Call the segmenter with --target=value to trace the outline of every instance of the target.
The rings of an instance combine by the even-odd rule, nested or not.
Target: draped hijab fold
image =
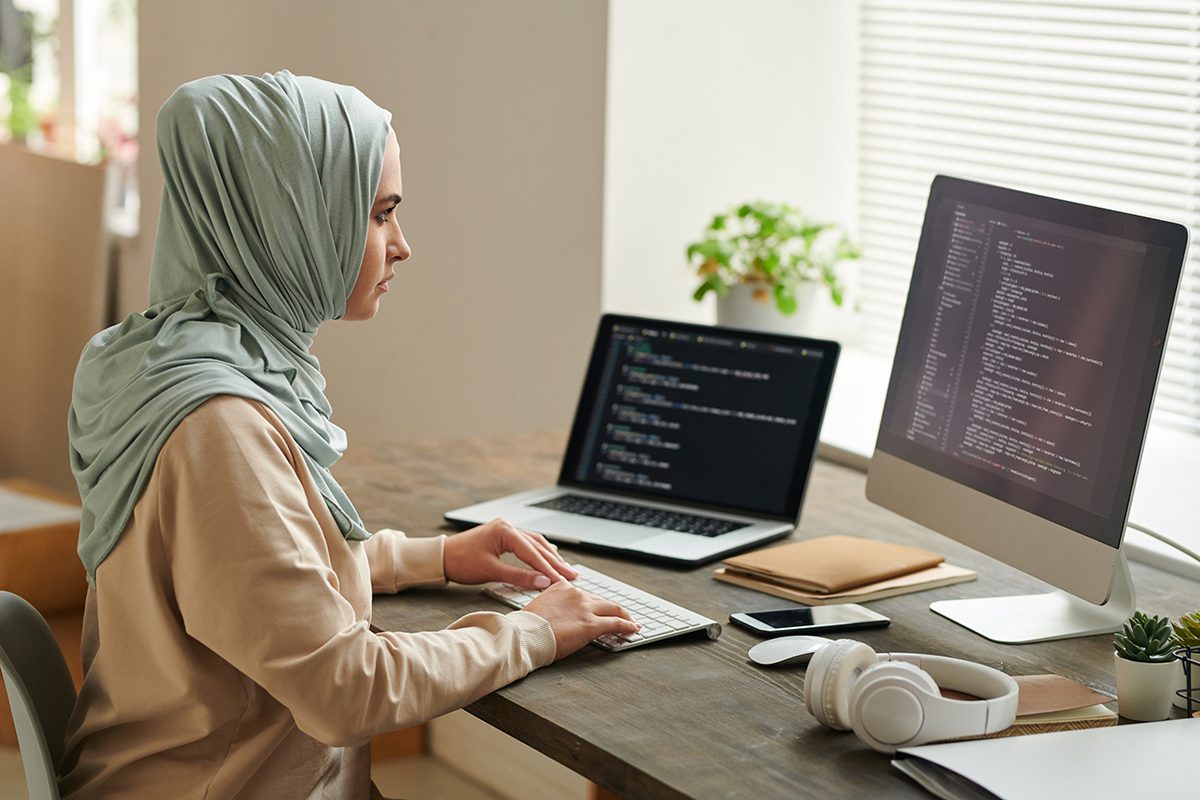
[[[78,552],[91,580],[127,525],[160,450],[174,428],[190,411],[214,395],[229,394],[261,401],[276,414],[303,451],[306,463],[342,533],[350,540],[369,537],[358,514],[328,469],[346,449],[346,433],[333,423],[319,363],[309,350],[319,323],[343,316],[364,253],[367,227],[387,141],[391,116],[355,89],[284,71],[262,76],[212,76],[183,85],[170,96],[158,114],[157,135],[164,187],[152,265],[149,308],[96,335],[85,347],[76,371],[68,422],[71,464],[83,504]]]

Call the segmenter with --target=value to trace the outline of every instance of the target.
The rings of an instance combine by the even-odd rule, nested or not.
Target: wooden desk
[[[617,794],[627,798],[928,797],[851,734],[821,728],[802,707],[803,669],[764,670],[746,661],[746,652],[758,639],[728,624],[719,640],[685,638],[614,654],[590,647],[472,704],[467,711]],[[927,606],[935,599],[1025,593],[1043,588],[1039,582],[866,502],[863,473],[819,461],[811,480],[797,538],[836,533],[882,538],[929,548],[979,572],[978,581],[879,601],[870,605],[893,619],[888,629],[859,632],[856,636],[878,650],[925,652],[974,659],[1015,675],[1055,672],[1109,692],[1115,689],[1110,635],[1018,646],[994,644],[932,613]],[[430,443],[355,446],[334,470],[370,527],[395,526],[416,535],[443,531],[442,513],[451,508],[554,481],[565,438],[552,433]],[[665,568],[564,548],[569,557],[725,623],[732,611],[784,607],[787,601],[712,580],[712,565],[689,570]],[[380,629],[414,631],[440,628],[473,609],[505,610],[471,586],[416,591],[375,599],[374,622]],[[1141,609],[1177,617],[1200,603],[1196,584],[1140,564],[1130,565]]]

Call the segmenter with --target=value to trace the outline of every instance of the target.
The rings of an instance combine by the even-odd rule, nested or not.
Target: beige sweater
[[[417,724],[466,704],[554,660],[555,642],[547,622],[527,612],[469,614],[442,631],[408,634],[370,631],[371,592],[394,592],[410,586],[443,584],[443,538],[409,539],[397,531],[382,530],[365,542],[348,542],[341,536],[290,435],[268,409],[254,401],[219,395],[197,408],[180,423],[163,447],[128,527],[99,569],[87,599],[83,634],[84,682],[69,728],[61,782],[65,798],[366,798],[372,796],[367,742],[375,734]]]

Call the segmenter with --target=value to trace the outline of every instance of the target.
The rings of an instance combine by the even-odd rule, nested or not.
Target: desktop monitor
[[[1134,610],[1133,590],[1121,546],[1128,509],[1187,244],[1187,231],[1181,225],[938,175],[931,188],[867,487],[868,499],[1057,587],[1049,594],[939,601],[930,608],[996,642],[1038,641],[1112,631]]]

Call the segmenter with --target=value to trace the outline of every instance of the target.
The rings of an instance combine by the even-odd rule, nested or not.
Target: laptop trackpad
[[[642,527],[614,521],[572,514],[558,513],[548,513],[525,519],[513,520],[519,527],[541,533],[551,539],[560,538],[566,541],[615,546],[625,546],[659,532]]]

